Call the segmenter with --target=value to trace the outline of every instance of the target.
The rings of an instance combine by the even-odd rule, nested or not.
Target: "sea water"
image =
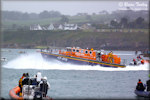
[[[21,77],[23,73],[27,73],[27,71],[32,78],[39,70],[42,74],[42,76],[46,76],[48,79],[49,84],[50,82],[50,88],[48,92],[48,96],[55,99],[110,99],[136,99],[137,97],[134,93],[135,88],[139,79],[141,79],[144,84],[148,80],[149,68],[149,64],[146,64],[138,66],[129,66],[128,64],[126,68],[114,68],[104,67],[97,65],[98,66],[80,65],[74,65],[67,63],[65,63],[55,60],[52,59],[48,61],[43,59],[40,53],[38,51],[37,53],[35,49],[2,49],[1,56],[6,58],[8,60],[6,61],[1,62],[2,66],[1,67],[1,96],[4,98],[8,99],[10,98],[9,93],[10,90],[14,87],[18,85],[19,78]],[[134,51],[113,51],[113,53],[119,56],[123,59],[127,59],[127,64],[132,61],[133,58],[137,58]],[[25,53],[20,53],[20,51],[25,51]],[[143,59],[147,59],[149,58],[145,58]],[[108,52],[110,51],[105,51]]]

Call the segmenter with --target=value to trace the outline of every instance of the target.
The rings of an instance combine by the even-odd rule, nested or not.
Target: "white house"
[[[87,24],[83,24],[80,28],[81,30],[94,29],[96,28],[92,27],[93,26],[89,23],[85,23]]]
[[[30,26],[30,30],[42,30],[42,28],[39,24],[35,25],[37,24]]]
[[[64,29],[63,25],[60,24],[58,27],[59,30],[63,30]]]
[[[69,24],[65,23],[64,26],[64,30],[77,30],[78,27],[77,24]]]
[[[52,23],[48,26],[47,30],[54,30],[55,28],[53,24]]]
[[[43,27],[42,28],[43,30],[47,30],[47,28]]]
[[[46,28],[47,27],[41,27],[39,24],[35,25],[37,24],[33,25],[30,26],[30,30],[77,30],[79,28],[77,24],[70,24],[64,23],[66,24],[61,24],[57,25],[59,24],[55,25],[52,23]]]

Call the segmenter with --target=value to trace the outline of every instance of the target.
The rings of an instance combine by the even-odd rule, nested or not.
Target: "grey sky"
[[[93,0],[89,1],[5,1],[3,0],[2,3],[2,10],[15,11],[27,12],[32,13],[30,12],[38,13],[42,12],[44,10],[50,11],[52,10],[61,12],[62,14],[73,15],[74,15],[80,12],[83,13],[87,13],[92,14],[93,12],[96,13],[101,12],[99,11],[105,10],[109,12],[119,9],[120,9],[120,5],[119,5],[122,0],[112,1],[91,1]],[[148,2],[143,2],[146,3]]]

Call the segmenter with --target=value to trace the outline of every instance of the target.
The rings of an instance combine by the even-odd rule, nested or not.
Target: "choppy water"
[[[48,91],[48,95],[53,98],[67,98],[80,99],[84,98],[101,99],[107,99],[112,98],[110,99],[123,98],[127,98],[125,99],[132,98],[130,99],[136,98],[138,97],[134,94],[134,90],[138,80],[140,77],[142,80],[144,84],[148,78],[149,70],[149,65],[147,64],[142,65],[138,66],[128,66],[125,68],[110,68],[99,66],[83,66],[68,64],[57,61],[58,60],[45,61],[40,54],[33,49],[4,49],[3,48],[1,57],[6,57],[7,61],[6,62],[2,62],[2,74],[1,72],[2,77],[1,81],[2,85],[1,93],[2,97],[6,98],[10,98],[9,95],[9,90],[17,85],[18,85],[18,81],[24,72],[28,72],[31,76],[35,75],[38,71],[41,71],[43,76],[47,76],[49,82],[52,88]],[[132,59],[136,57],[135,52],[133,51],[112,51],[123,59],[128,59],[127,63],[129,63]],[[25,54],[19,53],[19,51],[23,51],[27,52]]]

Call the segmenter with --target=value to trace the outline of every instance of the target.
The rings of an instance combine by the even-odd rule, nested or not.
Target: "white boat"
[[[4,56],[3,58],[2,56],[1,61],[7,61],[7,60]]]

